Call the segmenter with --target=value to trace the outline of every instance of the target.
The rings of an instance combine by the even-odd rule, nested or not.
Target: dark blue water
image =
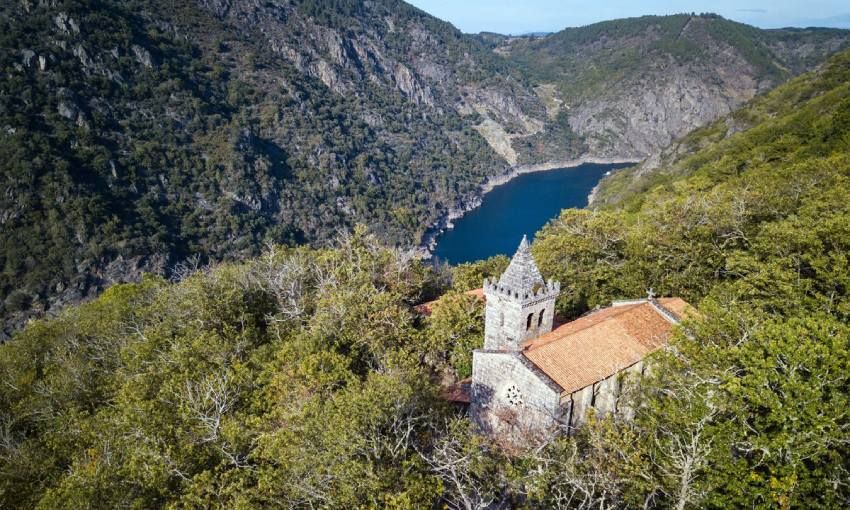
[[[578,167],[524,174],[517,177],[505,184],[495,188],[484,196],[482,205],[454,222],[455,226],[438,237],[434,256],[439,260],[455,264],[483,259],[499,254],[513,255],[524,233],[531,238],[546,222],[559,215],[561,209],[586,207],[588,194],[607,171],[631,165],[625,164],[614,165],[586,164]]]

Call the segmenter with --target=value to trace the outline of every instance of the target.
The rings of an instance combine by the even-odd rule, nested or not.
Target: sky
[[[405,0],[417,7],[439,18],[450,22],[462,31],[468,33],[487,31],[505,34],[521,34],[535,32],[553,32],[568,27],[582,26],[604,20],[652,14],[670,14],[686,12],[714,12],[727,18],[764,28],[822,26],[850,28],[850,0],[706,0],[700,1],[682,0],[678,1],[660,0]]]

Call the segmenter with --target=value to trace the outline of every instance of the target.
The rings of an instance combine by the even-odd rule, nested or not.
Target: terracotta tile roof
[[[438,299],[423,303],[415,306],[414,309],[418,312],[425,315],[431,315],[433,309],[433,305],[441,299],[439,297]],[[483,288],[478,288],[465,292],[466,295],[474,296],[478,298],[482,301],[485,301],[485,297]]]
[[[525,342],[523,354],[536,366],[560,386],[564,393],[571,393],[608,377],[632,365],[666,344],[671,334],[674,323],[665,316],[664,309],[673,314],[673,319],[677,319],[688,313],[690,306],[680,298],[663,298],[656,301],[664,308],[660,310],[645,300],[615,305],[592,313],[576,320],[562,325],[542,336]]]
[[[477,297],[483,301],[485,300],[484,288],[477,288],[479,289],[474,289],[466,292],[467,295],[469,295]]]
[[[688,304],[687,302],[680,298],[671,297],[669,298],[658,298],[657,300],[663,307],[677,315],[678,317],[683,318],[691,314],[695,313],[695,309]]]

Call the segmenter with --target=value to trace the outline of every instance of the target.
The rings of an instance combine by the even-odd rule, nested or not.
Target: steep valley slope
[[[849,84],[846,80],[850,55],[845,51],[835,56],[813,72],[797,77],[780,87],[756,98],[737,110],[683,136],[638,165],[618,171],[602,179],[594,192],[592,206],[599,209],[620,208],[638,208],[652,190],[670,190],[693,174],[714,175],[740,174],[757,165],[772,164],[777,166],[806,157],[821,156],[850,148],[845,134],[843,146],[840,142],[847,116]]]
[[[759,30],[713,16],[644,17],[570,29],[540,39],[462,35],[456,28],[400,1],[309,0],[261,2],[213,0],[191,2],[75,0],[56,4],[25,1],[1,4],[0,97],[0,313],[4,336],[32,317],[93,296],[113,282],[138,279],[142,272],[169,274],[182,267],[255,255],[266,242],[321,245],[356,224],[364,224],[384,241],[399,246],[416,246],[430,227],[475,198],[489,179],[502,176],[518,165],[555,163],[584,157],[642,159],[661,150],[669,141],[725,114],[743,102],[819,62],[848,43],[848,32],[833,30]]]
[[[611,21],[567,30],[542,38],[508,39],[495,49],[517,65],[532,82],[541,99],[547,103],[549,116],[563,121],[586,146],[585,151],[597,157],[609,156],[641,160],[656,154],[673,140],[730,112],[755,96],[806,70],[847,45],[846,32],[824,29],[806,29],[762,30],[711,15],[682,15],[660,17],[654,16]],[[523,151],[526,160],[540,157],[532,151]]]

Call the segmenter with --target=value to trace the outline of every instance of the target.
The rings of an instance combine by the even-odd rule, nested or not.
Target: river
[[[597,164],[589,163],[574,167],[522,174],[486,193],[480,206],[454,221],[454,227],[439,235],[433,254],[437,260],[456,264],[483,259],[499,254],[511,255],[515,250],[523,234],[527,234],[530,240],[537,231],[551,219],[557,217],[563,208],[581,208],[587,206],[587,197],[598,182],[608,171],[633,165],[629,164]]]

